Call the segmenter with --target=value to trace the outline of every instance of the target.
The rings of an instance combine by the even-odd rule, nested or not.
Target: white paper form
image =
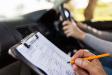
[[[46,75],[74,75],[74,72],[70,64],[66,63],[69,61],[70,61],[70,57],[66,54],[63,52],[58,48],[54,45],[48,40],[40,33],[38,32],[37,34],[39,38],[32,44],[31,44],[30,48],[27,48],[23,45],[18,46],[17,48],[18,52],[19,52],[30,62],[34,65],[41,69],[46,73],[48,74]],[[33,36],[32,39],[36,37],[34,36]]]

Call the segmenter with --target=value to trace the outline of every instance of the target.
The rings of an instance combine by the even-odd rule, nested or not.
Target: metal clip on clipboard
[[[13,57],[20,60],[21,61],[26,64],[35,71],[36,74],[41,75],[47,75],[44,71],[34,65],[30,62],[28,62],[30,61],[26,59],[17,49],[17,47],[21,46],[19,45],[24,45],[26,48],[30,48],[33,43],[35,43],[35,41],[37,41],[39,37],[37,33],[39,32],[33,32],[35,33],[31,33],[29,36],[25,37],[22,41],[21,39],[21,42],[20,42],[9,49],[9,54]],[[30,49],[28,49],[28,50],[29,50]]]
[[[28,36],[22,40],[21,41],[22,45],[23,43],[25,47],[30,48],[31,44],[32,44],[38,39],[38,35],[35,33],[37,32],[33,33]]]

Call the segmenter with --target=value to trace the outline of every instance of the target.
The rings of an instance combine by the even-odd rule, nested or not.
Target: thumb
[[[79,58],[75,60],[75,64],[81,68],[86,70],[90,72],[94,65],[90,62],[88,60],[84,60],[80,58]]]

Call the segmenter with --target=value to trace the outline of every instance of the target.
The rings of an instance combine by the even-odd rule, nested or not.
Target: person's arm
[[[85,34],[85,39],[84,37],[83,42],[92,48],[97,51],[102,52],[112,53],[112,42],[106,41],[98,38],[90,34]]]
[[[97,51],[102,52],[112,53],[112,42],[106,41],[99,38],[90,34],[86,33],[78,28],[76,24],[72,21],[73,22],[67,21],[66,21],[62,24],[64,25],[63,29],[66,36],[68,37],[72,37],[78,39],[82,41],[89,46]]]
[[[104,31],[101,31],[89,26],[85,24],[78,23],[78,27],[85,31],[86,32],[91,34],[95,36],[104,40],[111,41],[112,41],[112,33]]]
[[[89,2],[84,12],[84,16],[86,21],[91,20],[93,19],[94,15],[94,13],[98,0],[89,0]]]

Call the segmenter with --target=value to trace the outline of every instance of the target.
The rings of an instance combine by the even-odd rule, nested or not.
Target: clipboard
[[[74,75],[74,71],[72,69],[71,65],[66,63],[68,62],[66,61],[70,61],[71,58],[66,54],[63,52],[51,42],[39,32],[36,32],[31,34],[25,38],[19,43],[15,45],[11,48],[10,49],[9,51],[13,54],[10,55],[12,55],[16,58],[20,60],[26,64],[36,72],[37,74],[42,75]],[[38,62],[38,60],[40,57],[41,59]],[[43,56],[45,55],[42,55],[42,53],[47,55]],[[42,63],[43,60],[46,63]],[[54,51],[53,51],[50,49],[54,49]],[[63,71],[61,74],[61,70]],[[34,56],[32,55],[33,53],[34,55]],[[40,42],[38,43],[35,42]],[[52,65],[49,64],[51,63]],[[54,65],[53,67],[51,66]],[[48,57],[48,61],[47,59]],[[37,48],[34,48],[35,47]],[[36,52],[33,52],[34,51]],[[55,70],[52,70],[53,69]]]
[[[15,45],[10,48],[8,53],[13,57],[19,60],[25,64],[27,65],[39,75],[48,75],[46,73],[34,65],[30,62],[21,54],[20,54],[16,48],[20,45],[22,44],[30,38],[34,36],[36,35],[35,34],[38,32],[33,32],[35,33],[32,33],[26,37],[22,40],[21,39],[21,43],[20,41],[19,43]],[[24,45],[28,48],[30,47],[25,43]],[[37,34],[36,36],[37,37]]]

